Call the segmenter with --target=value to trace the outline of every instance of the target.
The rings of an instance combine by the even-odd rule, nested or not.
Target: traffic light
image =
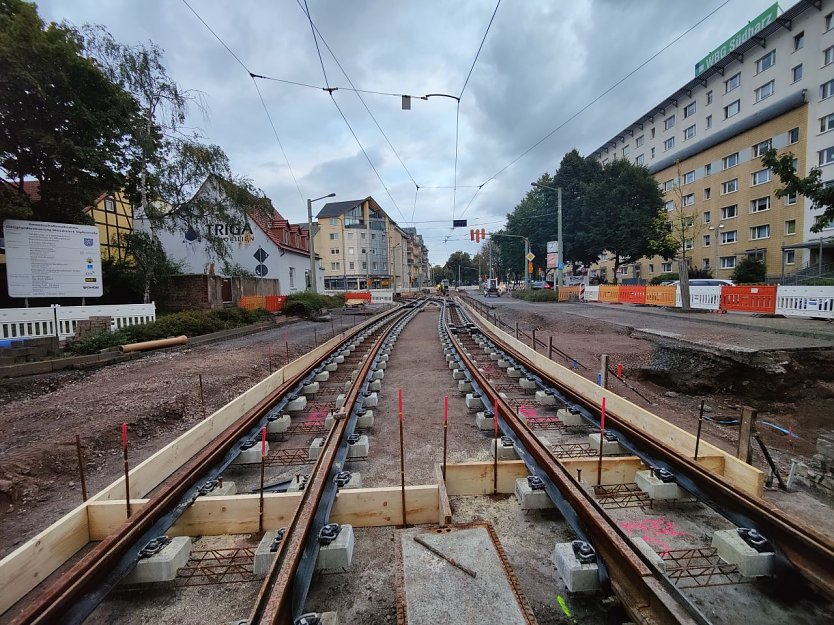
[[[470,235],[471,241],[475,241],[475,231],[474,229],[470,229]]]
[[[481,238],[484,240],[486,240],[486,236],[485,229],[483,228],[481,228]]]
[[[480,231],[476,229],[475,232],[475,238],[476,242],[480,242],[481,236],[481,235]]]

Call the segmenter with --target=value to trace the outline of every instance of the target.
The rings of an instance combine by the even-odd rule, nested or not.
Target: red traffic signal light
[[[470,235],[471,241],[475,241],[475,233],[474,229],[471,229],[470,231]]]
[[[481,238],[485,240],[486,239],[486,235],[485,230],[483,227],[481,230]]]

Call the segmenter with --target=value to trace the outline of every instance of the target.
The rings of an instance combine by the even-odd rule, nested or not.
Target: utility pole
[[[313,199],[307,198],[308,223],[309,239],[310,261],[310,288],[313,293],[317,292],[316,266],[315,249],[315,236],[318,229],[318,224],[315,224],[316,229],[314,230],[312,214],[312,202],[327,198],[335,197],[335,192],[328,195]],[[340,242],[344,245],[344,240]]]
[[[562,221],[562,188],[559,186],[557,194],[557,211],[558,209],[557,221],[557,286],[561,288],[564,284],[563,268],[564,262],[563,252]]]

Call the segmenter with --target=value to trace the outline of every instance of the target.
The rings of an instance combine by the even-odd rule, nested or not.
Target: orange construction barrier
[[[619,303],[619,285],[601,285],[599,291],[599,301],[611,303]]]
[[[265,307],[267,311],[272,312],[278,312],[284,309],[287,300],[287,296],[265,296]]]
[[[643,304],[646,302],[646,286],[628,285],[620,285],[619,288],[618,300],[620,303]]]
[[[753,313],[775,314],[777,285],[745,285],[743,286],[722,286],[720,297],[720,311],[737,311]]]
[[[239,302],[239,307],[247,310],[266,309],[266,300],[265,296],[241,296]]]
[[[558,288],[558,301],[568,301],[573,296],[578,299],[580,295],[580,286],[576,285],[577,286],[564,286]]]
[[[370,292],[349,292],[345,294],[345,304],[348,306],[354,306],[364,304],[370,304],[372,300]]]
[[[676,305],[676,286],[646,286],[646,292],[645,303],[649,305],[675,307]]]

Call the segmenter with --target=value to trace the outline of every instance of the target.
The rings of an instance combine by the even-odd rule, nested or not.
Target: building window
[[[828,98],[834,95],[834,80],[831,80],[821,85],[820,90],[820,99],[823,100]]]
[[[350,261],[349,264],[349,268],[350,270],[354,270],[355,269],[355,265],[354,261]]]
[[[720,232],[720,240],[721,244],[728,244],[733,243],[737,241],[737,230],[730,230],[732,231]]]
[[[668,273],[672,271],[672,263],[670,262],[665,262],[661,263],[661,272],[666,273]]]
[[[670,137],[664,141],[664,151],[668,151],[674,148],[674,137]]]
[[[366,239],[366,234],[367,233],[363,232],[361,234],[361,239]]]
[[[785,196],[785,204],[786,206],[795,205],[797,202],[797,195],[796,193],[792,193]]]
[[[831,29],[834,24],[834,13],[829,13],[824,17],[825,31],[827,31]]]
[[[800,138],[800,129],[797,127],[788,131],[788,143],[793,144],[799,142]]]
[[[826,132],[834,129],[834,114],[830,114],[820,118],[820,133]]]
[[[362,254],[366,254],[367,252],[366,248],[361,248],[361,252]]]
[[[801,32],[794,36],[794,51],[801,50],[804,46],[804,32]]]
[[[686,172],[684,175],[684,184],[689,184],[694,182],[695,180],[695,172],[693,169],[692,171]]]
[[[329,237],[331,241],[332,240],[339,240],[339,233],[330,233]]]
[[[706,93],[706,104],[708,105],[712,103],[713,99],[713,93],[711,90]]]
[[[295,268],[290,266],[289,271],[289,284],[291,288],[295,286]]]
[[[740,86],[741,76],[739,72],[725,81],[725,94],[739,87]]]
[[[339,270],[340,268],[340,262],[331,262],[331,270]]]
[[[720,257],[720,265],[721,269],[734,269],[736,265],[736,256],[728,256],[726,257]]]
[[[752,176],[751,186],[754,186],[768,182],[771,180],[771,170],[766,168],[753,173]]]
[[[703,236],[703,246],[705,247],[709,247],[711,243],[711,236],[708,234],[704,235]]]
[[[650,134],[651,138],[654,139],[655,137],[655,131],[656,133],[654,126],[652,129],[651,127]]]
[[[770,228],[768,223],[764,225],[756,226],[750,228],[750,240],[754,240],[765,239],[770,237]]]
[[[373,270],[377,270],[377,262],[373,262],[372,264],[372,268]]]
[[[750,212],[755,213],[765,211],[771,209],[771,200],[770,196],[766,196],[768,197],[759,198],[752,200],[750,204]]]
[[[655,147],[651,147],[650,151],[650,155],[653,160],[655,157]]]
[[[758,102],[767,98],[774,94],[774,85],[775,81],[769,81],[754,91],[755,98],[755,102]]]
[[[834,60],[834,46],[830,46],[832,47],[826,48],[823,52],[823,58],[824,56],[823,66],[831,64]]]
[[[684,118],[687,118],[695,114],[696,110],[696,102],[694,101],[690,103],[684,108]]]
[[[834,146],[832,146],[823,150],[819,152],[819,165],[821,166],[829,164],[834,162]]]
[[[791,265],[795,264],[795,250],[791,249],[792,250],[785,250],[784,255],[784,265]]]
[[[371,238],[372,240],[376,239],[376,233],[372,233],[371,236]]]
[[[737,191],[738,187],[738,178],[722,183],[722,192],[721,190],[722,195],[728,194]]]
[[[674,179],[671,179],[666,181],[662,184],[662,190],[665,194],[666,193],[673,189],[675,185],[675,183]]]
[[[711,222],[711,212],[709,211],[704,211],[702,215],[703,223],[707,224]]]
[[[692,125],[684,130],[684,140],[688,140],[695,137],[696,133],[696,125]]]
[[[649,273],[654,273],[654,265],[653,263],[649,263],[648,268],[649,266]]]
[[[704,166],[704,173],[705,177],[711,175],[712,171],[712,165],[713,164],[709,163]]]
[[[104,205],[105,211],[115,213],[116,211],[116,205],[115,198],[111,197],[106,197],[104,201]]]
[[[753,153],[754,157],[762,157],[772,146],[772,140],[768,139],[753,146]]]
[[[710,268],[710,261],[708,258],[704,258],[703,260],[702,258],[702,267],[705,271],[706,270]]]
[[[785,235],[792,235],[796,234],[796,220],[787,220],[784,224],[784,229]]]
[[[722,158],[722,169],[725,170],[733,167],[737,165],[738,163],[739,156],[738,152],[737,152]]]
[[[635,158],[635,163],[638,165],[643,165],[644,163],[644,154],[641,154],[636,157]]]
[[[706,128],[709,129],[712,127],[712,115],[710,115],[706,117]]]
[[[368,262],[364,261],[362,263],[362,268],[363,270],[367,270],[367,263]]]
[[[737,205],[730,205],[732,206],[721,207],[721,219],[729,219],[737,217],[738,214]]]
[[[775,57],[777,51],[773,50],[756,61],[756,74],[760,73],[766,70],[775,64]]]
[[[693,205],[695,202],[695,198],[694,194],[689,194],[682,196],[682,205],[685,207]]]
[[[802,63],[792,68],[792,82],[797,82],[802,79],[803,72],[802,71]]]
[[[668,130],[675,126],[675,115],[672,115],[664,120],[664,130]]]
[[[704,200],[709,200],[711,197],[711,189],[712,188],[708,187],[703,190],[703,196]]]
[[[734,116],[740,112],[740,100],[737,100],[724,107],[724,113],[725,119]]]
[[[669,212],[675,209],[675,205],[673,200],[669,200],[665,202],[665,209],[668,213]]]
[[[687,250],[691,250],[694,246],[694,241],[691,239],[685,239],[684,244],[684,249]]]
[[[338,225],[339,221],[338,218],[330,218],[330,220],[329,222],[331,226],[335,226]]]
[[[644,135],[640,135],[640,136],[636,138],[636,147],[640,147],[643,145],[644,141]]]

